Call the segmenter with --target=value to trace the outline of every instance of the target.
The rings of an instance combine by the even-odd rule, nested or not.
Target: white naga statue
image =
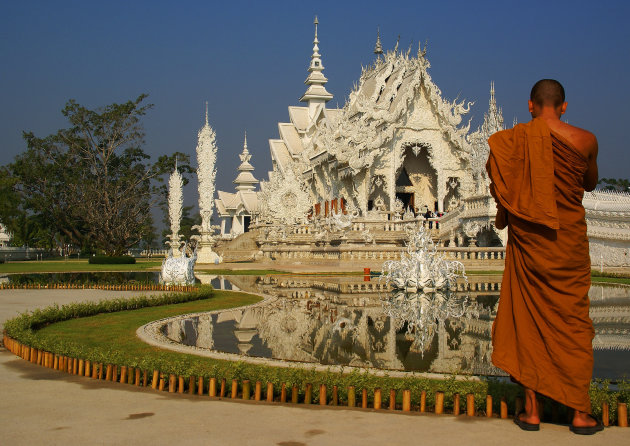
[[[162,264],[160,279],[160,283],[171,285],[191,285],[195,283],[194,271],[194,267],[197,257],[197,243],[190,252],[188,249],[188,245],[184,243],[180,250],[181,239],[179,233],[181,221],[183,201],[183,181],[181,175],[178,171],[176,165],[174,170],[169,179],[169,194],[168,198],[169,210],[169,217],[171,225],[171,233],[167,242],[171,248],[167,257]]]
[[[408,292],[427,292],[445,289],[455,289],[457,280],[461,278],[467,281],[463,264],[461,262],[445,260],[443,255],[437,252],[436,246],[422,227],[415,229],[411,226],[409,232],[409,239],[406,252],[401,252],[401,261],[384,261],[381,279],[397,290],[404,290]]]
[[[194,268],[197,257],[197,246],[196,243],[192,251],[188,250],[188,244],[183,244],[178,257],[173,256],[173,249],[170,250],[167,258],[163,261],[160,276],[160,283],[171,285],[191,285],[195,283]]]

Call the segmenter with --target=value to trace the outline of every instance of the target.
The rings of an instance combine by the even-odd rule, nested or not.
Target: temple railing
[[[263,246],[262,251],[265,258],[276,261],[304,261],[308,260],[315,261],[375,261],[400,260],[401,254],[406,248],[402,247],[372,246],[351,246],[343,245],[335,247],[329,246],[304,248],[304,246],[284,244],[269,246]],[[496,261],[502,263],[505,258],[505,247],[438,247],[437,251],[443,254],[447,260],[456,260],[464,262],[489,262]]]

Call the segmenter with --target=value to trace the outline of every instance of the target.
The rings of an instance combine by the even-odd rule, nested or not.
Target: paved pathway
[[[4,349],[0,349],[0,443],[4,445],[60,444],[153,445],[276,445],[280,446],[353,445],[518,445],[546,444],[559,446],[600,445],[612,446],[630,444],[630,428],[612,427],[592,437],[582,437],[571,434],[566,426],[543,424],[540,432],[523,432],[508,420],[444,416],[379,412],[371,410],[310,407],[211,399],[206,397],[161,393],[109,382],[74,376],[35,365],[15,357]],[[0,294],[0,322],[25,309],[57,302],[98,299],[122,293],[76,290],[48,290],[44,292],[24,290],[2,290]]]

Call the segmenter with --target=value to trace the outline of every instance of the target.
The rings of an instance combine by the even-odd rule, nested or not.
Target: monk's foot
[[[539,417],[532,414],[528,414],[524,411],[515,416],[514,423],[518,425],[522,430],[529,431],[538,431],[540,428],[540,422]]]
[[[570,430],[576,434],[587,435],[591,435],[603,430],[604,428],[603,424],[591,415],[584,412],[575,411],[574,417],[571,425],[570,426]]]
[[[576,410],[573,418],[572,425],[576,427],[590,427],[595,426],[599,423],[594,417],[587,413],[578,411]]]
[[[526,411],[522,412],[518,415],[519,420],[523,421],[529,424],[540,424],[540,419],[538,415],[530,414],[528,415]]]

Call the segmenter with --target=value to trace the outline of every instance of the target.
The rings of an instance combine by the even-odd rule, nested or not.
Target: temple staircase
[[[255,239],[259,236],[259,230],[253,230],[242,234],[231,240],[218,242],[214,250],[222,257],[224,262],[249,262],[255,260],[255,256],[260,249]]]

